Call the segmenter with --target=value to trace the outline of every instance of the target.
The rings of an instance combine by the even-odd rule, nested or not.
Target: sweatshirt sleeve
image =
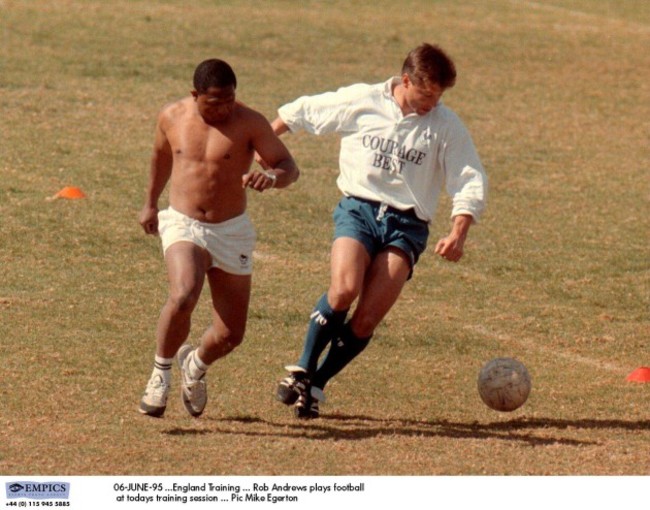
[[[488,186],[487,175],[480,161],[477,151],[469,133],[458,118],[443,150],[441,162],[445,171],[446,187],[448,193],[452,199],[452,217],[465,214],[472,216],[474,222],[478,222],[486,206]]]
[[[289,128],[292,133],[302,130],[318,135],[334,132],[351,132],[356,130],[354,112],[358,109],[354,106],[367,93],[368,85],[359,84],[339,89],[335,92],[328,92],[312,96],[303,96],[279,108],[278,115]]]

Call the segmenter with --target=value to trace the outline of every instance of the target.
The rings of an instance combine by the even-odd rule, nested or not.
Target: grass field
[[[627,373],[650,362],[650,4],[645,0],[473,0],[271,1],[0,0],[0,354],[4,368],[0,388],[0,474],[67,475],[650,475],[650,385],[626,382]],[[364,354],[330,385],[321,420],[302,424],[272,398],[276,382],[299,353],[308,314],[327,283],[332,210],[339,198],[336,187],[338,139],[298,135],[284,138],[302,168],[301,180],[289,190],[250,195],[249,208],[258,231],[253,294],[246,342],[209,372],[210,401],[204,417],[192,420],[173,397],[162,420],[141,417],[136,409],[153,362],[155,321],[166,296],[166,279],[158,240],[144,235],[135,219],[143,201],[155,117],[161,105],[189,93],[193,68],[206,57],[221,57],[231,62],[239,77],[238,98],[273,119],[277,107],[293,98],[361,81],[378,82],[397,72],[408,49],[424,41],[440,43],[456,60],[460,79],[444,99],[469,126],[490,178],[490,203],[482,223],[471,231],[465,259],[455,266],[425,253],[409,285]],[[527,364],[534,388],[527,405],[510,414],[495,413],[481,404],[475,378],[486,360],[511,355]],[[47,200],[66,184],[82,187],[88,198],[79,201]],[[434,242],[449,226],[447,199],[431,229]],[[193,342],[210,318],[206,298],[195,313]]]

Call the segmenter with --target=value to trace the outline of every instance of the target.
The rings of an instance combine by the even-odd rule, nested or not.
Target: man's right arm
[[[141,212],[139,220],[144,230],[148,234],[158,234],[158,200],[170,178],[173,164],[173,156],[171,148],[164,129],[164,113],[161,113],[157,123],[153,150],[150,165],[150,169],[145,202]]]

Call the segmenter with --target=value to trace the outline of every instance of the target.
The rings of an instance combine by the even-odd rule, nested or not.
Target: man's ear
[[[195,100],[197,99],[199,94],[198,91],[194,90],[192,90],[191,93],[192,97],[193,96]]]

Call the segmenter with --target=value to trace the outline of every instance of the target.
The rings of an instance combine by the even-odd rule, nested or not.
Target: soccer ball
[[[531,378],[525,366],[514,358],[496,358],[485,364],[479,373],[478,382],[478,389],[480,397],[487,406],[496,411],[509,412],[521,407],[528,398],[531,388]]]

